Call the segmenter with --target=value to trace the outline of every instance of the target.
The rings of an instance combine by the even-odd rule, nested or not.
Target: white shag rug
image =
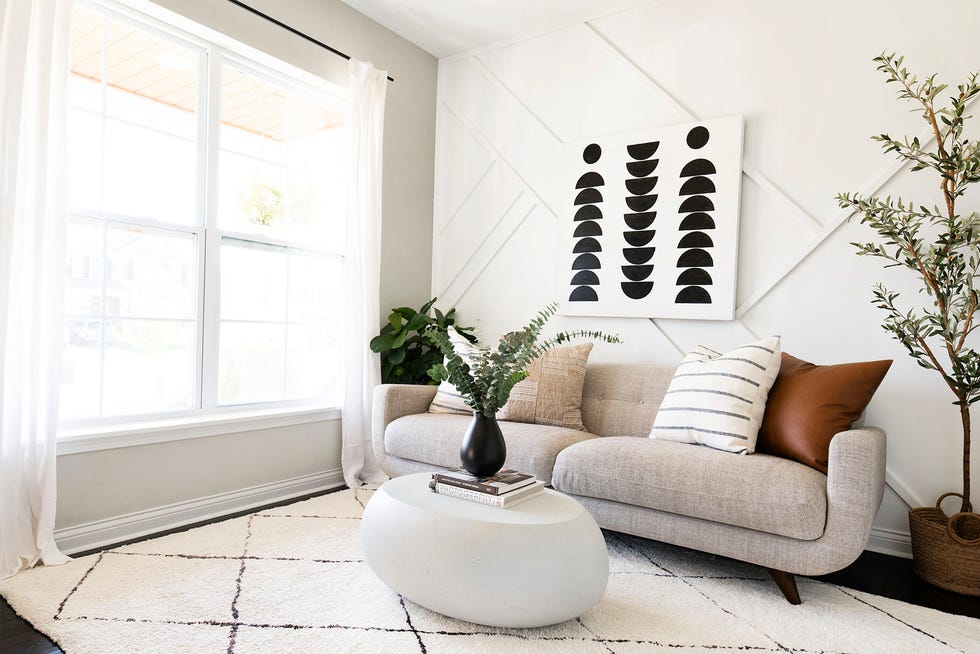
[[[746,564],[609,532],[610,580],[603,600],[580,618],[547,628],[516,630],[483,627],[441,616],[401,598],[376,578],[363,561],[359,545],[360,516],[372,490],[348,490],[84,557],[62,566],[35,568],[0,583],[0,592],[22,616],[72,654],[159,653],[173,654],[382,653],[440,654],[444,653],[625,654],[680,652],[911,653],[980,652],[980,620],[948,614],[812,580],[799,579],[803,605],[789,605],[763,570]]]

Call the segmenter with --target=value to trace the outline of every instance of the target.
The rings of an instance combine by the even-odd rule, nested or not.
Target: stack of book
[[[461,468],[433,473],[429,486],[432,491],[441,494],[501,508],[509,508],[543,493],[546,483],[535,479],[533,475],[509,469],[503,469],[489,477],[475,477]]]

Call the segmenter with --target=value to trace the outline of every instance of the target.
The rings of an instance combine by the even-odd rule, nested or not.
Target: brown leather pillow
[[[889,369],[893,360],[887,360],[822,366],[813,364],[783,353],[779,374],[769,394],[765,413],[758,437],[756,451],[793,459],[827,474],[830,443],[836,433],[848,430],[861,415]]]

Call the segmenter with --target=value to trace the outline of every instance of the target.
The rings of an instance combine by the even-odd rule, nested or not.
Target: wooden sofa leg
[[[795,579],[792,574],[782,571],[769,568],[765,568],[789,603],[793,605],[800,605],[801,601]]]

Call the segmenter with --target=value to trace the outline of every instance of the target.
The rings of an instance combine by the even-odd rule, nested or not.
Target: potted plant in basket
[[[912,171],[934,170],[941,193],[941,205],[929,207],[898,198],[863,197],[846,193],[836,196],[840,206],[862,214],[861,222],[873,228],[881,239],[877,242],[853,243],[859,254],[886,259],[886,267],[901,266],[915,273],[931,307],[903,308],[896,303],[900,295],[879,284],[873,290],[873,303],[886,312],[882,327],[898,340],[920,366],[937,371],[954,396],[961,417],[963,441],[963,492],[942,494],[934,507],[912,508],[909,515],[915,574],[932,584],[961,593],[980,596],[980,515],[972,512],[970,480],[971,405],[980,399],[980,356],[968,341],[976,328],[980,298],[976,285],[980,267],[980,217],[975,211],[961,216],[956,203],[980,177],[980,142],[963,137],[966,106],[980,91],[976,72],[958,87],[945,107],[936,104],[947,85],[936,82],[935,74],[920,81],[903,66],[903,58],[884,54],[874,59],[889,83],[897,83],[899,98],[911,101],[929,125],[932,139],[924,144],[917,138],[897,140],[884,133],[873,137],[887,151],[912,164]],[[948,518],[939,504],[949,495],[961,498],[959,512]]]
[[[483,477],[494,474],[503,466],[506,456],[506,446],[495,415],[506,403],[514,386],[528,376],[527,367],[535,359],[554,347],[579,338],[589,338],[610,343],[620,343],[620,337],[593,330],[562,331],[550,338],[539,341],[543,327],[557,311],[558,303],[552,303],[543,309],[522,329],[508,333],[501,337],[495,349],[479,346],[464,340],[455,345],[449,334],[430,325],[425,334],[444,356],[444,363],[434,367],[432,371],[434,378],[448,381],[454,385],[467,404],[474,412],[473,420],[464,436],[461,447],[461,460],[464,468],[473,475]]]

